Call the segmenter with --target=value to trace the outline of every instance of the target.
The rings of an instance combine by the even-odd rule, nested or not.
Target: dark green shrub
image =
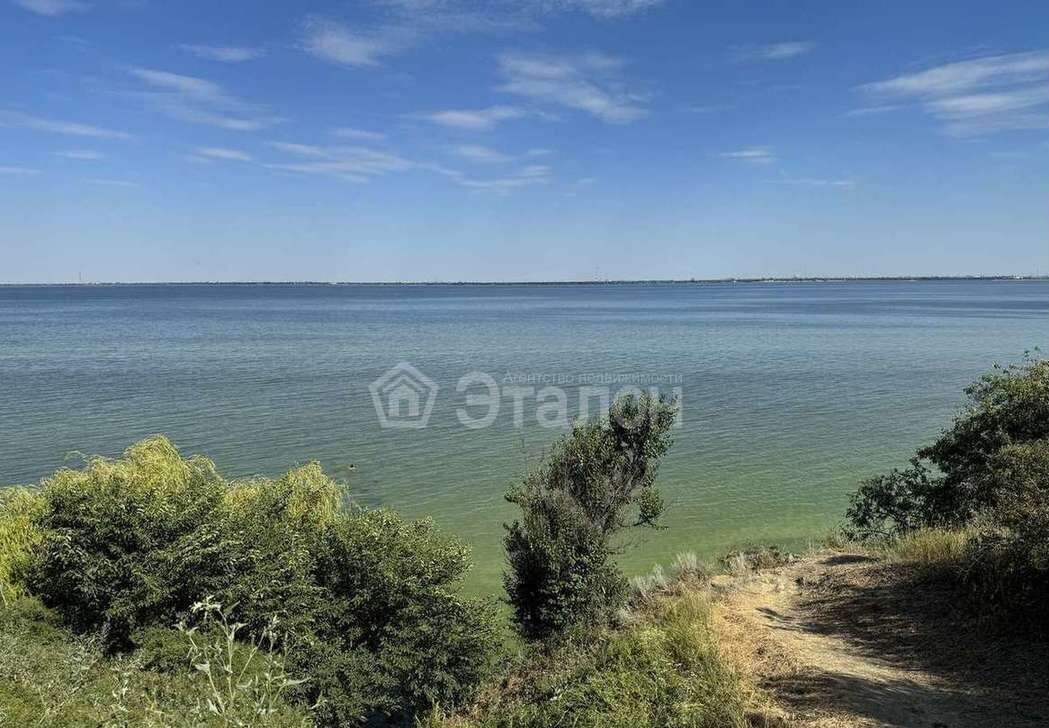
[[[996,507],[1010,480],[996,473],[999,454],[1004,448],[1049,437],[1049,360],[1028,359],[1023,364],[996,368],[966,389],[967,405],[933,444],[918,451],[909,468],[871,479],[861,486],[846,514],[849,536],[896,535],[920,528],[962,527],[979,515]]]
[[[429,521],[406,521],[390,511],[352,509],[330,527],[316,574],[324,595],[315,618],[315,633],[291,650],[291,664],[309,672],[311,679],[307,692],[311,700],[322,699],[317,714],[320,723],[335,726],[361,722],[371,725],[411,725],[415,717],[434,705],[454,706],[464,701],[487,674],[501,643],[492,605],[459,596],[454,589],[468,568],[467,551],[458,541],[440,536]]]
[[[222,543],[214,515],[221,502],[226,486],[208,459],[198,457],[183,459],[167,439],[155,436],[130,447],[118,461],[94,457],[83,470],[62,469],[42,484],[43,507],[36,521],[43,539],[26,580],[32,591],[48,606],[57,610],[76,631],[104,630],[111,645],[126,646],[133,631],[151,625],[171,625],[193,601],[222,583],[216,568],[222,556]]]
[[[615,534],[631,526],[654,526],[662,512],[662,501],[653,487],[658,463],[671,444],[670,431],[676,416],[676,405],[666,400],[630,396],[613,403],[607,420],[577,424],[554,448],[546,462],[506,495],[508,500],[521,508],[522,517],[508,526],[505,543],[509,568],[503,581],[521,633],[529,638],[543,638],[564,633],[576,627],[598,625],[625,602],[628,584],[613,562]]]
[[[965,521],[959,517],[959,490],[948,486],[944,478],[937,476],[916,456],[908,469],[902,470],[895,469],[888,474],[874,477],[864,482],[853,496],[846,514],[847,525],[844,530],[848,538],[859,540],[876,536],[901,535],[928,528],[947,528],[960,525]]]
[[[993,469],[1000,482],[997,487],[1000,493],[996,505],[986,516],[987,524],[970,542],[967,555],[966,581],[977,605],[984,611],[992,615],[1024,618],[1026,622],[1046,624],[1049,611],[1049,439],[1005,447],[994,458]]]

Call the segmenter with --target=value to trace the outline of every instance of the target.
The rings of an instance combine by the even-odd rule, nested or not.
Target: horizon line
[[[889,275],[853,276],[831,275],[733,277],[711,278],[677,278],[574,280],[467,280],[339,281],[307,280],[208,280],[156,281],[77,281],[42,283],[38,282],[0,282],[0,287],[70,287],[115,286],[207,285],[282,285],[346,286],[357,285],[421,286],[432,285],[612,285],[645,284],[799,283],[810,282],[866,282],[965,281],[1049,281],[1049,274],[1018,275],[1014,274],[984,274],[962,275],[943,275]]]

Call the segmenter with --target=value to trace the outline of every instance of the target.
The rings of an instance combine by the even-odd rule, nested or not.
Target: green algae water
[[[708,557],[732,547],[761,542],[800,545],[833,529],[858,480],[905,461],[914,448],[932,438],[962,401],[962,387],[996,362],[1009,363],[1049,341],[1049,281],[859,281],[846,283],[530,285],[197,285],[0,287],[0,483],[31,483],[64,465],[80,465],[80,453],[117,455],[129,444],[151,433],[167,433],[185,453],[205,453],[230,477],[278,473],[304,461],[318,460],[364,503],[389,506],[411,516],[429,516],[473,546],[472,590],[499,589],[502,523],[513,515],[502,497],[585,406],[594,412],[601,396],[634,384],[680,395],[681,420],[659,480],[669,506],[666,530],[634,534],[636,548],[622,559],[626,570],[637,572],[687,549]],[[382,427],[379,414],[403,418],[413,426]]]

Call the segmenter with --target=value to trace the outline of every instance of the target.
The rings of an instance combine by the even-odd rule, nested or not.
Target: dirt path
[[[823,552],[774,569],[715,578],[714,587],[719,594],[718,623],[728,655],[753,683],[772,695],[779,718],[768,723],[809,728],[1025,728],[1049,725],[1049,684],[1044,673],[1031,674],[1031,659],[1046,663],[1046,649],[1006,640],[969,640],[953,605],[958,601],[940,585],[919,579],[899,564],[888,565],[861,553]]]

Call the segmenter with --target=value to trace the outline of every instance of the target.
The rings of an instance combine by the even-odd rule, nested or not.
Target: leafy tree
[[[656,526],[664,505],[654,485],[659,460],[671,445],[670,431],[677,414],[676,404],[666,399],[632,395],[620,398],[611,406],[606,420],[580,423],[554,447],[547,461],[507,494],[507,500],[521,508],[521,518],[506,527],[505,545],[509,567],[503,580],[522,635],[537,640],[566,632],[575,627],[598,624],[625,601],[626,581],[613,562],[616,535],[631,526]]]
[[[846,515],[848,535],[861,537],[882,534],[897,534],[925,527],[959,527],[971,522],[979,515],[997,507],[1008,480],[999,474],[999,455],[1004,449],[1049,437],[1049,360],[1027,358],[1022,364],[995,368],[966,389],[967,404],[933,444],[918,451],[909,468],[867,480],[854,496]]]

